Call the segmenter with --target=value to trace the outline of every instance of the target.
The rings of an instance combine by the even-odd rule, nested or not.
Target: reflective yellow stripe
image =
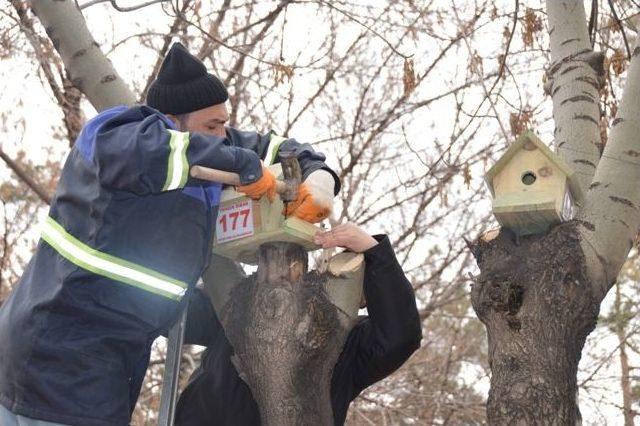
[[[189,133],[172,130],[168,130],[171,136],[169,141],[170,151],[168,162],[168,166],[167,177],[162,191],[172,190],[184,187],[187,181],[189,168],[186,154],[189,143]]]
[[[42,238],[62,256],[71,262],[82,268],[102,276],[110,278],[171,299],[178,300],[183,296],[189,284],[177,280],[152,270],[94,249],[80,241],[70,234],[51,217],[47,217],[42,230]]]
[[[278,150],[282,142],[288,139],[274,134],[271,134],[266,156],[265,155],[264,164],[267,166],[274,164],[277,156]]]

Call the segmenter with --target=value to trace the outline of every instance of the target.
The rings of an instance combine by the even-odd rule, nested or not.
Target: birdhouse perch
[[[509,228],[519,236],[544,232],[552,225],[572,219],[574,214],[574,204],[581,202],[583,196],[573,172],[559,156],[551,151],[531,130],[523,133],[486,174],[485,180],[493,198],[492,211],[500,225]]]

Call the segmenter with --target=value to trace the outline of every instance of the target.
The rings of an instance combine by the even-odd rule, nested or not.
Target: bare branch
[[[168,33],[163,36],[163,45],[159,52],[153,68],[147,79],[145,86],[140,94],[139,101],[144,102],[151,84],[154,80],[161,66],[171,43],[173,36],[179,32],[184,26],[184,22],[178,17],[176,17],[171,26]],[[191,0],[185,0],[180,11],[181,16],[185,13],[190,4]]]
[[[355,22],[361,26],[365,28],[388,45],[389,48],[397,55],[405,59],[413,58],[413,54],[409,55],[404,54],[399,51],[391,42],[370,26],[362,22],[349,13],[337,7],[333,4],[327,1],[321,0],[317,0],[319,4],[324,5],[342,14],[351,20]]]
[[[46,204],[49,205],[51,202],[51,196],[36,182],[32,179],[29,175],[17,162],[12,159],[0,148],[0,157],[11,169],[30,189],[34,191],[39,198]]]
[[[92,0],[80,6],[80,10],[90,7],[94,5],[102,3],[109,2],[113,8],[120,12],[129,12],[141,9],[150,5],[166,2],[170,0],[150,0],[140,4],[132,6],[125,7],[119,6],[115,0]]]
[[[99,111],[115,105],[135,103],[134,95],[118,74],[111,63],[104,55],[88,29],[85,21],[80,11],[72,0],[51,2],[47,0],[33,0],[32,6],[60,55],[74,85],[85,94],[94,107]]]

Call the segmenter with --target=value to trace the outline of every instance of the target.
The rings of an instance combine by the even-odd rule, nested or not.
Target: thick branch
[[[598,104],[600,83],[603,71],[602,64],[603,56],[592,51],[583,2],[579,0],[569,0],[565,1],[547,0],[547,6],[551,52],[551,65],[548,73],[549,81],[547,87],[553,99],[553,115],[556,124],[555,141],[557,152],[577,174],[581,188],[586,191],[591,182],[599,159],[601,144],[599,125],[600,118]]]
[[[100,49],[98,44],[93,38],[80,11],[73,0],[60,0],[53,2],[46,0],[33,0],[32,8],[42,23],[62,59],[74,85],[85,94],[96,110],[100,111],[118,104],[135,104],[135,98],[132,92],[115,70],[113,66]]]
[[[616,117],[613,122],[608,143],[605,148],[594,178],[586,197],[586,204],[581,218],[583,222],[582,232],[585,240],[589,247],[585,247],[586,253],[594,249],[596,261],[591,267],[603,265],[606,281],[601,291],[606,292],[613,283],[635,240],[640,224],[640,141],[637,137],[640,133],[640,124],[637,118],[640,114],[640,46],[636,46],[628,72],[626,85]],[[592,273],[598,272],[592,269]]]
[[[85,121],[84,114],[80,108],[81,94],[68,78],[68,74],[63,69],[60,59],[53,52],[54,48],[48,38],[38,36],[34,28],[33,20],[27,15],[28,8],[25,3],[17,0],[13,0],[12,3],[18,15],[21,29],[29,42],[33,48],[34,52],[51,90],[64,116],[64,122],[70,147],[72,146],[78,135]],[[60,85],[57,81],[54,69],[58,71],[59,77],[62,81]]]

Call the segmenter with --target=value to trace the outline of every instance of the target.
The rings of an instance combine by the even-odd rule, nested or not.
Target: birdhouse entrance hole
[[[526,185],[531,185],[535,182],[537,178],[534,172],[530,171],[526,171],[528,172],[523,173],[521,180]]]

